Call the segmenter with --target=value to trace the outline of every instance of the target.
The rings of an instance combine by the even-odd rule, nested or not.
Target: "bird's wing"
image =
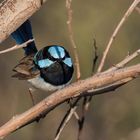
[[[20,60],[19,64],[15,66],[13,70],[15,73],[16,74],[12,75],[12,77],[17,78],[20,80],[25,80],[33,78],[40,74],[40,72],[35,66],[33,60],[34,55],[28,55],[30,56],[26,56]]]

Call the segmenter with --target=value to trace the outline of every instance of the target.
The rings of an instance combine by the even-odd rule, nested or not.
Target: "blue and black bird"
[[[25,56],[24,58],[20,60],[19,64],[13,69],[16,73],[12,76],[22,80],[26,80],[30,82],[35,88],[41,89],[47,91],[54,91],[58,89],[62,88],[68,84],[69,84],[72,78],[74,70],[72,60],[68,52],[64,47],[57,45],[53,45],[45,47],[38,51],[36,47],[35,42],[34,41],[27,45],[29,46],[24,48]],[[29,39],[33,39],[31,24],[29,20],[27,20],[15,31],[10,35],[15,39],[15,40],[17,44],[21,44],[29,40]]]

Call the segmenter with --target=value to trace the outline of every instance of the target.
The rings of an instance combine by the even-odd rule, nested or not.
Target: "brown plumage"
[[[34,55],[29,55],[27,56],[26,56],[20,60],[18,65],[15,66],[13,70],[15,73],[16,74],[12,75],[12,77],[17,78],[20,80],[27,80],[35,77],[39,75],[40,73],[40,71],[36,68],[34,63],[33,60]]]

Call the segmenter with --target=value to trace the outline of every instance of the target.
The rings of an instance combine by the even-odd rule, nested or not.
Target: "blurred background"
[[[82,140],[140,140],[140,85],[139,87],[140,80],[137,79],[118,89],[114,92],[111,92],[107,94],[95,96],[92,101],[90,108],[86,117]],[[122,16],[133,1],[131,0],[108,0],[104,1],[92,0],[84,1],[86,0],[73,0],[72,4],[73,14],[73,27],[74,35],[78,50],[83,80],[91,75],[92,61],[94,56],[93,45],[93,39],[95,38],[97,43],[99,58],[100,61],[102,53],[106,46],[111,35]],[[22,49],[0,55],[0,125],[2,125],[9,120],[12,116],[23,112],[33,106],[28,92],[28,85],[26,81],[21,81],[11,78],[13,68],[24,55]],[[69,50],[73,57],[73,54],[70,43],[68,33],[66,21],[67,21],[67,15],[65,5],[65,0],[48,0],[39,11],[32,16],[31,19],[34,37],[38,48],[41,48],[47,45],[58,44],[64,46]],[[138,49],[140,45],[140,14],[135,11],[133,13],[125,23],[116,38],[108,55],[104,69],[108,68],[125,58],[129,52],[131,53]],[[34,123],[23,128],[9,135],[5,140],[13,140],[17,139],[24,140],[53,140],[56,130],[59,125],[60,121],[69,107],[66,103],[61,105],[51,112],[42,120],[38,123]],[[60,140],[76,140],[77,136],[77,130],[78,126],[74,116],[65,129],[60,138]],[[10,37],[2,43],[0,49],[2,50],[12,46],[16,43]],[[36,91],[34,94],[35,102],[37,103],[48,95],[47,93],[40,91]],[[140,58],[139,57],[130,64],[135,64],[139,62]]]

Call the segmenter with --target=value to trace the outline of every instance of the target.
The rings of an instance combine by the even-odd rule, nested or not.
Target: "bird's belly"
[[[69,84],[69,82],[66,84],[57,86],[50,84],[46,82],[39,76],[28,80],[28,82],[30,82],[35,88],[40,89],[46,91],[54,91],[62,88]]]

